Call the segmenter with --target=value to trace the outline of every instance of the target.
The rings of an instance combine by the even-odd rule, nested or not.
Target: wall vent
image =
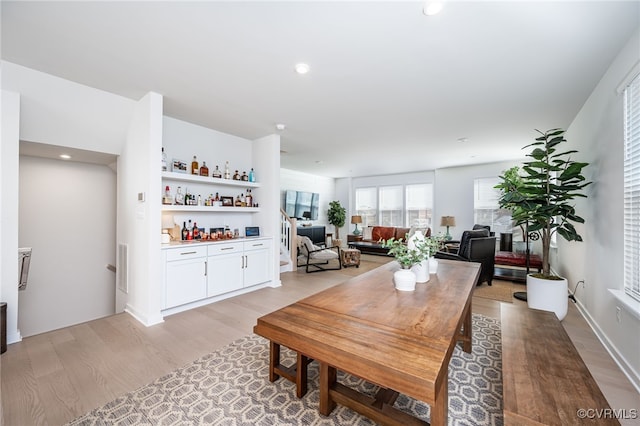
[[[116,277],[117,283],[117,288],[126,294],[128,294],[128,244],[123,243],[119,243],[118,245]]]

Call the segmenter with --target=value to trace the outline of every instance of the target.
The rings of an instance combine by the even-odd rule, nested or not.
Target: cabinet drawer
[[[243,247],[242,242],[232,242],[230,243],[220,243],[212,244],[208,246],[208,254],[209,256],[213,255],[228,254],[239,252],[241,253],[243,251]]]
[[[182,247],[174,249],[167,249],[166,257],[168,261],[182,260],[195,258],[200,257],[205,257],[207,254],[207,246],[192,246],[190,247]]]
[[[248,241],[244,242],[244,249],[245,251],[256,250],[266,249],[270,248],[271,244],[271,240],[262,240]]]

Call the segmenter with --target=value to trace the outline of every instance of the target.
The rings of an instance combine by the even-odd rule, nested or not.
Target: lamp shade
[[[441,222],[440,226],[453,227],[455,226],[455,217],[451,216],[442,216],[441,218]]]
[[[362,217],[359,215],[353,215],[355,216],[351,216],[351,224],[358,224],[362,223]]]
[[[173,228],[175,224],[174,219],[175,218],[171,215],[163,215],[162,218],[162,228],[165,229],[169,229]]]

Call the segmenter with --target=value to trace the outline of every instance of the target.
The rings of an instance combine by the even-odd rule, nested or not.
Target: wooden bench
[[[501,309],[502,339],[502,361],[504,412],[504,425],[581,425],[585,424],[616,425],[621,424],[614,418],[583,418],[584,414],[578,410],[592,410],[586,412],[588,416],[593,417],[600,413],[609,413],[609,417],[613,417],[611,409],[595,381],[560,322],[553,312],[525,308],[521,306],[502,304]]]

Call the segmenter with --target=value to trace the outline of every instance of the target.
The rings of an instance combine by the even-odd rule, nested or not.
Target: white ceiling
[[[387,174],[522,158],[521,148],[536,137],[534,129],[567,128],[610,64],[640,24],[640,1],[538,1],[532,2],[448,1],[442,13],[431,18],[422,14],[422,2],[201,1],[197,2],[42,2],[2,0],[2,59],[137,100],[151,90],[163,94],[166,115],[253,140],[276,131],[275,123],[283,123],[281,164],[284,168],[333,177]],[[306,61],[312,68],[307,75],[296,75],[294,64]]]

